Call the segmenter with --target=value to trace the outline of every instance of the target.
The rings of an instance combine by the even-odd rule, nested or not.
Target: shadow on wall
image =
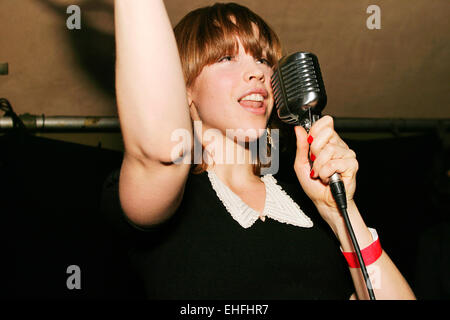
[[[67,38],[73,48],[74,55],[77,59],[80,66],[97,86],[101,90],[110,96],[115,97],[115,48],[114,25],[114,9],[113,4],[102,0],[85,0],[83,1],[76,1],[81,10],[81,29],[67,32]],[[56,14],[63,17],[64,22],[71,16],[67,12],[68,5],[55,0],[37,0]]]

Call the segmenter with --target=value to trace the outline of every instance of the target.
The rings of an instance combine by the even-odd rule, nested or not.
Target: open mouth
[[[264,103],[265,97],[261,94],[257,93],[253,93],[244,97],[238,101],[239,103],[245,110],[255,114],[265,114],[266,110],[266,104]]]

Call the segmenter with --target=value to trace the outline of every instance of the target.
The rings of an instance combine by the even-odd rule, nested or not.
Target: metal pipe
[[[120,132],[120,124],[117,116],[57,116],[31,115],[27,113],[19,116],[19,117],[27,129],[32,132]],[[420,132],[436,130],[444,133],[450,130],[450,119],[410,119],[368,118],[340,118],[336,117],[334,120],[336,130],[346,132],[391,132],[395,133],[404,132]],[[0,117],[0,132],[5,132],[13,129],[13,119],[10,117]]]
[[[35,115],[25,114],[19,116],[19,117],[29,132],[116,132],[120,131],[120,125],[117,117],[113,116],[55,116]],[[5,132],[13,129],[13,121],[12,117],[0,117],[0,132]]]
[[[335,127],[337,131],[354,132],[391,132],[395,133],[404,132],[422,132],[436,130],[443,132],[449,131],[450,127],[450,119],[416,119],[388,118],[335,118],[334,121]]]

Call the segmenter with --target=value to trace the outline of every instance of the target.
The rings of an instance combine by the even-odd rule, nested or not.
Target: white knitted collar
[[[296,226],[309,228],[313,226],[313,222],[311,220],[282,188],[277,183],[276,179],[272,175],[268,174],[261,178],[265,185],[266,195],[265,204],[261,219],[263,221],[268,217],[278,221]],[[250,207],[238,196],[220,180],[213,170],[207,170],[208,176],[210,180],[211,184],[217,195],[233,218],[244,228],[248,228],[253,225],[260,216],[260,213]]]

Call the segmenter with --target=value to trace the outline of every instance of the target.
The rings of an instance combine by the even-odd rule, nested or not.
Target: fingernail
[[[310,158],[311,161],[314,161],[316,159],[315,155],[311,153]]]
[[[313,137],[310,135],[307,140],[307,141],[310,145],[313,141]]]
[[[311,170],[310,175],[311,178],[313,178],[314,174],[314,170]]]

